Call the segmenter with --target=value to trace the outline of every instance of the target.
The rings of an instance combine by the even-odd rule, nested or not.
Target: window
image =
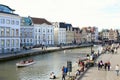
[[[17,38],[16,42],[16,46],[19,46],[19,40]]]
[[[20,37],[22,37],[22,33],[20,33]]]
[[[43,41],[45,41],[45,34],[43,34]]]
[[[14,19],[13,21],[12,19],[11,24],[14,25],[15,23]]]
[[[10,24],[10,20],[8,18],[6,21],[6,24]]]
[[[35,39],[37,39],[37,36],[35,36]]]
[[[1,36],[5,36],[5,32],[4,28],[1,28]]]
[[[32,37],[32,32],[30,32],[30,37]]]
[[[14,29],[12,29],[12,36],[14,36]]]
[[[45,30],[42,31],[45,32]]]
[[[22,44],[22,40],[21,38],[21,42]]]
[[[16,21],[16,25],[19,25],[19,21]]]
[[[5,41],[3,40],[1,40],[1,47],[4,47],[5,45]]]
[[[4,24],[5,23],[5,19],[1,19],[1,24]]]
[[[6,42],[6,46],[9,47],[10,45],[10,40],[7,40]]]
[[[25,31],[24,33],[24,37],[27,37],[27,33]]]
[[[12,39],[11,44],[12,47],[14,47],[14,39]]]
[[[6,36],[10,36],[10,29],[8,27],[6,30]]]
[[[32,42],[32,39],[30,39],[30,42]]]
[[[39,31],[40,33],[40,28]]]
[[[29,42],[29,39],[27,39],[27,42]]]
[[[26,40],[24,38],[24,44]]]
[[[20,30],[16,29],[16,36],[19,36],[19,31]]]

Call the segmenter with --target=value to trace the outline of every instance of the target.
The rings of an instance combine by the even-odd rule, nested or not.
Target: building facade
[[[49,46],[50,45],[54,45],[54,28],[51,22],[50,22],[45,19],[41,18],[37,18],[31,17],[32,23],[34,27],[34,39],[33,44],[36,45],[41,44],[39,45],[44,45]]]
[[[30,17],[21,17],[21,23],[20,30],[21,28],[20,37],[21,40],[20,43],[21,48],[26,47],[28,48],[29,46],[29,48],[35,45],[34,44],[33,42],[34,40],[34,28],[32,24],[32,21]]]
[[[66,28],[61,26],[60,23],[61,22],[54,22],[52,23],[54,27],[54,44],[57,45],[66,44]]]
[[[82,38],[82,42],[94,42],[98,41],[98,28],[96,27],[92,27],[88,26],[90,27],[83,27],[81,31]]]
[[[72,30],[73,26],[70,24],[66,24],[66,44],[74,44],[74,31]]]
[[[23,46],[30,47],[37,46],[46,45],[44,46],[54,45],[54,28],[52,24],[45,19],[41,18],[27,17],[26,18],[22,18],[21,21],[22,21],[21,26],[21,45]]]
[[[109,32],[109,41],[117,41],[118,34],[117,30],[110,29]]]
[[[9,7],[5,5],[0,4],[0,44],[1,42],[0,47],[0,53],[7,53],[16,52],[20,51],[20,16],[17,14],[12,13],[16,10],[14,10]]]
[[[79,27],[73,27],[74,37],[74,44],[80,44],[81,42],[81,32]]]

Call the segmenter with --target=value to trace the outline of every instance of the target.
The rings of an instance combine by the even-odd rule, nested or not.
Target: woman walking
[[[115,70],[118,77],[119,75],[119,67],[118,63],[115,67]]]

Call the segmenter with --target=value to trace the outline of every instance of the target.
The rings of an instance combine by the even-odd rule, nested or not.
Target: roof
[[[34,25],[35,24],[44,24],[45,23],[49,25],[51,25],[53,24],[47,21],[47,20],[43,18],[39,18],[31,17],[31,19]]]
[[[2,6],[7,8],[12,11],[16,11],[13,9],[12,9],[8,6],[1,4],[0,5],[1,6]]]
[[[15,14],[12,12],[16,10],[12,9],[8,6],[1,4],[0,5],[0,13],[11,14],[11,15],[15,15],[20,16],[17,14]]]
[[[66,24],[66,27],[72,27],[72,25],[70,24]]]
[[[60,22],[59,24],[60,28],[66,28],[66,26],[64,22]]]
[[[27,17],[21,17],[21,25],[24,26],[22,25],[27,26],[31,26],[32,25],[32,21],[31,18]]]

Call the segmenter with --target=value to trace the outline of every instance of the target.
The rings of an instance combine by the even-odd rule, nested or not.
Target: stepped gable
[[[52,23],[51,23],[45,19],[43,18],[39,18],[31,17],[33,24],[44,24],[45,23],[49,25],[52,25]]]

